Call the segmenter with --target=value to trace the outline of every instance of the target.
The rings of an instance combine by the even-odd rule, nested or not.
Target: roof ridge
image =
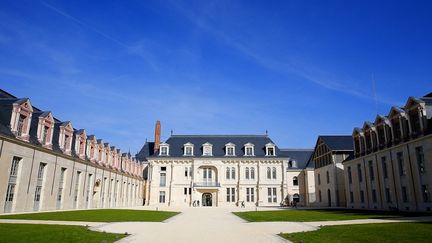
[[[193,134],[189,135],[172,135],[169,137],[269,137],[266,135],[255,135],[249,134],[251,135],[243,134],[236,135],[234,134],[215,134],[211,135],[201,134]]]
[[[312,148],[279,148],[279,150],[284,151],[314,151],[314,149]]]

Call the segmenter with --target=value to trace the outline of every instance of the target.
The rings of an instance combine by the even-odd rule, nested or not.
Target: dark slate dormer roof
[[[327,135],[325,136],[319,136],[318,140],[319,139],[320,139],[327,145],[330,150],[335,151],[352,151],[353,149],[353,143],[352,136],[348,135]]]
[[[312,154],[314,150],[312,149],[280,149],[280,152],[281,156],[285,157],[289,157],[289,160],[295,160],[297,163],[297,168],[288,168],[287,166],[287,170],[294,169],[305,169],[307,166]]]
[[[236,155],[231,157],[244,157],[244,145],[251,142],[254,146],[255,157],[265,157],[265,145],[274,142],[266,135],[172,135],[165,143],[169,144],[169,157],[188,157],[183,155],[184,153],[183,148],[185,143],[192,143],[194,146],[194,157],[229,157],[225,155],[225,145],[229,143],[235,144],[235,151]],[[213,156],[202,156],[202,145],[206,143],[212,144],[212,152]],[[276,145],[275,147],[276,157],[283,157],[280,153],[280,151]],[[157,154],[152,156],[158,156]]]
[[[138,160],[142,161],[146,161],[148,157],[152,156],[154,153],[154,142],[145,142],[145,143],[141,149],[135,156]]]
[[[428,97],[432,98],[432,92],[427,94],[423,97]]]

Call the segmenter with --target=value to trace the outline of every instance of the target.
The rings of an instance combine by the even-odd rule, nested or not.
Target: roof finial
[[[266,136],[268,136],[268,132],[267,128],[265,132]]]
[[[173,134],[173,130],[171,128],[171,137]]]

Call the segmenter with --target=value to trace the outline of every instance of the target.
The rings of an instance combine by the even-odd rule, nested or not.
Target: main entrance
[[[202,196],[202,206],[207,206],[211,207],[212,205],[212,194],[210,193],[203,193]]]

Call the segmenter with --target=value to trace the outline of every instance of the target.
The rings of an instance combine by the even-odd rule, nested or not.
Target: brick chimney
[[[155,127],[155,132],[154,149],[154,153],[156,153],[159,149],[161,133],[161,125],[159,120],[157,120]]]

